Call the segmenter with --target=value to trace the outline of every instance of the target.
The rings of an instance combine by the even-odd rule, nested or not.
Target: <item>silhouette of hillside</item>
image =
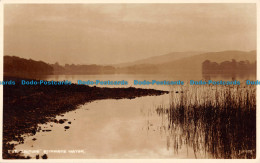
[[[190,57],[178,60],[173,62],[169,62],[164,64],[159,65],[159,67],[163,67],[162,71],[168,72],[191,73],[202,73],[202,64],[205,60],[209,60],[213,62],[217,62],[218,63],[228,61],[232,61],[232,59],[236,59],[236,61],[247,61],[251,63],[257,62],[256,61],[256,51],[245,52],[241,51],[223,51],[221,52],[215,52],[205,53]]]
[[[27,77],[28,77],[40,75],[49,75],[53,74],[53,67],[46,63],[42,61],[37,61],[30,59],[26,59],[14,56],[4,56],[4,75],[7,76]]]
[[[125,65],[132,65],[119,67],[99,65],[85,65],[65,64],[65,66],[59,65],[57,61],[55,64],[48,64],[44,62],[25,59],[17,57],[12,56],[4,56],[4,74],[11,76],[20,76],[29,75],[33,76],[38,75],[63,74],[104,74],[113,74],[117,73],[134,74],[192,74],[202,74],[202,66],[203,62],[208,60],[213,63],[219,63],[223,62],[222,64],[230,62],[235,59],[238,63],[236,69],[243,69],[238,65],[243,65],[244,62],[248,64],[252,64],[256,64],[256,51],[245,52],[243,51],[224,51],[220,52],[211,52],[199,54],[189,52],[185,53],[184,52],[171,54],[149,58],[148,59],[130,63],[126,63]],[[250,69],[252,70],[255,67],[252,65]],[[222,72],[225,71],[223,68]],[[133,65],[131,64],[136,63]]]
[[[65,66],[62,66],[57,63],[51,65],[54,69],[54,74],[110,74],[115,73],[115,68],[112,66],[106,66],[91,64],[93,65],[81,65],[69,64],[65,64]]]
[[[252,63],[256,62],[256,51],[245,52],[241,51],[224,51],[220,52],[212,52],[195,55],[188,57],[187,57],[173,61],[169,61],[164,63],[158,64],[139,64],[131,66],[120,68],[117,69],[118,72],[123,73],[123,72],[128,73],[164,73],[169,74],[176,73],[180,74],[187,73],[196,73],[201,74],[202,72],[202,64],[205,60],[209,60],[213,62],[217,62],[218,63],[228,61],[232,61],[232,59],[236,59],[236,61],[243,61]]]
[[[163,55],[151,57],[144,59],[131,62],[124,63],[115,65],[113,66],[117,67],[126,67],[138,65],[149,65],[162,64],[168,62],[175,61],[184,58],[189,57],[203,53],[204,52],[174,52],[170,53]]]

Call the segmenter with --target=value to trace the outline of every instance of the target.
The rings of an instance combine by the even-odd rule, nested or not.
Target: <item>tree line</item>
[[[205,60],[202,64],[202,73],[205,74],[243,74],[248,73],[255,74],[256,72],[256,61],[252,63],[251,64],[248,60],[244,61],[237,61],[234,59],[231,60],[233,61],[225,61],[220,63],[212,62],[209,60]]]

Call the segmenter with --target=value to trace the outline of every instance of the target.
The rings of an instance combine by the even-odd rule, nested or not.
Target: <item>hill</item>
[[[256,51],[245,52],[243,51],[222,51],[220,52],[211,52],[199,54],[195,55],[195,54],[191,55],[191,53],[189,57],[182,57],[182,58],[171,61],[169,60],[163,63],[160,63],[164,60],[157,61],[161,64],[138,64],[125,67],[118,68],[116,72],[125,73],[143,73],[141,74],[150,73],[161,73],[170,74],[175,73],[179,74],[188,73],[197,73],[201,74],[202,72],[202,63],[207,60],[218,63],[222,62],[235,60],[238,61],[248,61],[252,63],[256,62]],[[146,61],[150,60],[151,59],[147,59]]]
[[[243,51],[223,51],[219,52],[212,52],[200,54],[198,55],[185,58],[179,60],[158,65],[158,66],[163,68],[161,69],[165,72],[169,71],[170,72],[179,72],[181,73],[186,72],[197,73],[201,73],[202,67],[202,63],[206,60],[219,63],[221,62],[234,60],[239,61],[247,61],[252,62],[250,63],[256,62],[256,51],[245,52]]]
[[[131,62],[123,63],[115,65],[113,66],[118,67],[125,67],[137,65],[149,65],[154,64],[152,65],[159,64],[164,64],[162,63],[178,60],[184,58],[189,57],[203,53],[204,52],[173,52],[171,53],[170,53],[163,55],[151,57],[144,59]]]
[[[53,67],[46,63],[42,61],[37,61],[30,59],[26,59],[14,56],[4,56],[4,75],[7,76],[8,76],[27,77],[39,75],[49,75],[53,74]]]

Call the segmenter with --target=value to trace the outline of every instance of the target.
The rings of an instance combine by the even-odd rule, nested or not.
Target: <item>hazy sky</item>
[[[111,64],[137,60],[153,56],[166,54],[170,52],[183,51],[211,51],[234,50],[242,50],[247,51],[256,49],[256,8],[255,4],[36,4],[32,5],[26,4],[6,4],[4,7],[4,55],[13,55],[53,63],[57,61],[62,64],[66,63],[87,64]]]

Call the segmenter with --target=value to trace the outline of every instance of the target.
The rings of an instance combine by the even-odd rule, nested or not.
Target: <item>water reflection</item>
[[[256,74],[250,73],[246,73],[234,74],[236,73],[232,74],[214,74],[204,73],[203,75],[202,73],[202,78],[206,80],[233,80],[231,81],[238,80],[256,80]]]
[[[16,150],[40,150],[40,156],[44,155],[43,150],[66,150],[67,154],[61,153],[47,153],[49,159],[58,158],[68,159],[75,158],[195,158],[190,148],[188,154],[185,146],[178,154],[175,154],[171,148],[166,149],[166,137],[169,136],[167,132],[163,132],[160,128],[162,124],[161,117],[157,116],[156,109],[159,106],[168,106],[169,102],[169,95],[167,95],[144,97],[134,99],[112,100],[105,100],[95,101],[91,103],[87,103],[76,110],[67,113],[62,116],[57,116],[56,119],[68,119],[64,124],[50,122],[50,123],[41,125],[42,130],[53,130],[49,132],[38,131],[34,136],[25,137],[24,143],[16,146]],[[68,153],[68,151],[73,149],[76,150],[82,150],[85,152],[77,154]],[[36,158],[36,154],[30,154],[31,158]],[[70,126],[70,128],[65,131],[64,126]],[[71,124],[67,123],[71,120]]]

